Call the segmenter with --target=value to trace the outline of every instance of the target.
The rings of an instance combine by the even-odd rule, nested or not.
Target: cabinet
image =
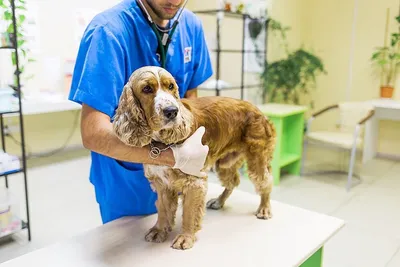
[[[282,171],[286,171],[291,174],[300,175],[301,162],[303,149],[303,140],[304,132],[305,112],[307,111],[307,107],[303,106],[284,104],[272,103],[268,103],[263,105],[258,105],[258,108],[271,120],[275,127],[277,136],[275,149],[271,165],[273,173],[274,185],[279,185]],[[248,177],[246,165],[244,169],[245,176]]]

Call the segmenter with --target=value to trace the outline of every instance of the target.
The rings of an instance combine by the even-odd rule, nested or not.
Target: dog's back
[[[275,129],[273,125],[263,113],[254,105],[250,102],[227,97],[215,96],[210,96],[193,99],[182,99],[183,104],[191,111],[194,117],[194,130],[203,125],[206,129],[202,142],[210,147],[207,163],[213,165],[219,160],[219,164],[226,164],[231,165],[234,158],[248,154],[261,153],[261,155],[268,154],[268,157],[272,157],[270,151],[273,149],[275,141]]]

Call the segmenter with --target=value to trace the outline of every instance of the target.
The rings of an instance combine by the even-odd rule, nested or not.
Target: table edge
[[[300,266],[304,263],[313,255],[320,249],[334,236],[346,225],[345,221],[341,219],[327,215],[328,216],[332,218],[337,220],[339,224],[337,228],[333,231],[332,230],[331,234],[326,236],[326,237],[319,246],[314,248],[314,249],[309,255],[304,257],[298,265]]]

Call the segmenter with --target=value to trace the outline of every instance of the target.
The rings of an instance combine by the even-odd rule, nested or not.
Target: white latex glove
[[[172,167],[179,169],[183,172],[191,175],[199,177],[204,177],[208,175],[201,171],[204,166],[205,161],[208,154],[209,148],[207,145],[203,145],[201,141],[206,129],[202,125],[187,139],[180,145],[172,146],[171,148],[173,152],[175,160],[175,165]]]

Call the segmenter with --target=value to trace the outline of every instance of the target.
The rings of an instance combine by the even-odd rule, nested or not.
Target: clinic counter
[[[217,211],[208,209],[204,221],[203,228],[198,234],[198,240],[192,249],[183,251],[171,249],[170,245],[181,224],[181,207],[178,208],[177,223],[174,230],[167,241],[159,244],[146,242],[143,237],[147,231],[156,222],[156,215],[139,218],[126,217],[93,229],[78,236],[29,253],[1,264],[0,267],[12,267],[29,266],[52,267],[64,266],[73,267],[108,267],[112,266],[125,267],[151,267],[155,266],[192,267],[228,266],[233,267],[251,266],[288,267],[294,266],[311,267],[322,266],[322,257],[324,244],[344,226],[344,222],[339,219],[277,202],[272,200],[273,219],[265,221],[258,219],[253,215],[259,204],[259,197],[236,189],[228,200],[224,209]],[[209,184],[208,198],[218,196],[223,188],[215,184]]]

